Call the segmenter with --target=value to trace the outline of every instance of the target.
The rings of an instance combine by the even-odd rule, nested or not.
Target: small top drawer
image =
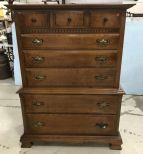
[[[19,24],[21,28],[29,27],[33,28],[44,27],[49,27],[50,23],[50,14],[48,13],[41,13],[35,12],[27,13],[23,13],[19,12],[17,16],[17,19],[19,23],[17,24]]]
[[[84,18],[85,20],[84,12],[82,11],[59,11],[54,13],[53,14],[53,27],[60,28],[80,28],[85,26],[85,22]]]
[[[90,27],[95,28],[119,28],[120,26],[120,20],[121,14],[116,12],[112,12],[98,11],[93,11],[92,13],[91,11],[90,18]]]

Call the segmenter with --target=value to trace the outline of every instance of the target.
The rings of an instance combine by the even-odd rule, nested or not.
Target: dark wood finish
[[[23,141],[21,147],[22,148],[31,148],[31,147],[33,143],[28,141]]]
[[[41,142],[45,141],[43,142],[50,143],[56,144],[76,145],[81,145],[85,144],[86,146],[88,145],[90,146],[92,144],[106,144],[110,145],[110,148],[116,150],[121,150],[122,140],[120,134],[115,136],[97,136],[89,136],[85,135],[83,136],[77,135],[79,136],[67,135],[39,135],[31,134],[27,135],[25,134],[21,137],[22,145],[26,148],[28,148],[32,141],[34,143],[42,141]]]
[[[47,13],[42,13],[38,12],[40,13],[32,12],[33,13],[29,12],[30,13],[26,12],[22,13],[23,12],[19,12],[17,15],[17,20],[19,21],[19,25],[21,29],[26,28],[32,28],[45,27],[49,27],[50,23],[50,15]]]
[[[26,114],[25,117],[26,115],[27,126],[26,133],[40,134],[44,134],[63,135],[61,134],[68,135],[113,135],[117,135],[116,118],[116,116],[114,115],[110,115],[104,116],[100,115],[92,115],[66,114]]]
[[[106,68],[112,67],[116,67],[117,59],[117,55],[118,55],[117,51],[109,50],[97,50],[93,52],[92,50],[82,51],[84,50],[78,51],[80,50],[69,51],[51,50],[47,50],[47,52],[44,51],[46,50],[25,50],[24,52],[23,50],[25,66],[31,68],[41,67],[42,68],[51,68],[56,67],[54,68],[68,67],[72,67],[70,68],[76,67],[74,68],[83,67],[81,68],[86,67],[84,68],[91,67],[108,67]]]
[[[113,150],[122,150],[122,148],[120,144],[116,143],[117,144],[113,143],[111,145],[110,143],[110,148]]]
[[[23,87],[19,92],[21,102],[24,127],[24,135],[21,137],[22,147],[31,147],[32,143],[39,142],[55,143],[74,144],[87,144],[89,143],[106,144],[110,145],[110,148],[118,150],[121,149],[122,140],[118,132],[120,116],[121,102],[123,92],[119,87],[122,54],[124,35],[126,10],[134,5],[130,4],[98,5],[71,5],[64,4],[66,5],[8,5],[7,7],[13,10],[15,19],[21,68]]]
[[[120,12],[115,12],[101,11],[102,10],[98,11],[98,10],[96,11],[92,11],[90,17],[90,27],[99,28],[119,28],[120,24],[120,16],[121,16]]]
[[[59,49],[57,50],[64,49],[104,49],[116,49],[118,48],[119,38],[119,34],[79,34],[47,34],[49,35],[45,34],[22,34],[21,37],[22,48],[26,50],[27,49]]]
[[[14,4],[16,5],[4,5],[6,6],[10,9],[14,10],[15,11],[20,10],[20,11],[24,10],[28,11],[26,10],[36,10],[36,11],[45,9],[46,12],[47,8],[49,10],[55,10],[53,9],[60,10],[64,10],[62,9],[69,10],[73,10],[86,9],[90,10],[91,9],[102,9],[107,10],[111,11],[109,10],[124,11],[125,13],[126,9],[128,9],[134,6],[136,4],[74,4],[58,5],[47,5],[35,4],[29,5],[25,4],[27,5],[21,4],[23,5],[18,5]]]
[[[31,94],[33,95],[27,94],[29,95],[24,95],[24,100],[23,105],[24,103],[24,109],[26,113],[86,113],[91,114],[89,113],[96,114],[116,114],[118,113],[118,109],[120,105],[122,97],[122,95],[78,95],[51,95],[45,94],[41,95]],[[81,107],[82,105],[82,109]]]
[[[44,13],[44,12],[39,11],[35,13],[35,11],[25,11],[27,12],[22,11],[17,13],[17,18],[19,26],[21,27],[21,31],[22,31],[26,28],[27,29],[34,30],[35,32],[35,28],[56,29],[56,30],[62,28],[60,29],[66,28],[68,29],[64,29],[68,31],[71,29],[79,29],[79,32],[83,31],[81,30],[89,31],[89,28],[93,28],[91,29],[97,28],[101,30],[104,30],[101,28],[115,29],[119,29],[121,19],[121,15],[120,11],[117,11],[113,10],[110,12],[106,10],[104,11],[97,10],[93,11],[84,10],[76,11],[78,10],[72,11],[62,11],[64,10],[56,11],[52,11],[52,12],[49,10]]]
[[[26,71],[27,86],[32,87],[46,87],[44,86],[51,87],[75,87],[108,87],[113,88],[118,86],[119,85],[115,85],[115,79],[116,73],[115,69],[103,68],[104,69],[96,68],[73,68],[75,69],[69,68],[71,69],[63,68],[56,69],[50,68],[51,69],[35,68],[27,68]]]
[[[82,28],[86,26],[85,21],[85,16],[83,11],[56,11],[58,12],[54,12],[53,15],[53,27],[58,28]]]
[[[121,97],[124,93],[125,92],[121,89],[109,88],[104,89],[106,88],[93,88],[81,87],[83,88],[77,87],[73,88],[69,87],[55,87],[57,88],[52,87],[44,88],[45,87],[39,88],[32,88],[26,87],[28,88],[23,88],[17,91],[19,92],[16,93],[23,94],[51,94],[53,95],[58,94],[63,94],[61,95],[65,94],[68,95],[72,94],[73,96],[73,94],[78,95],[76,94],[87,95],[103,95],[101,94],[108,95],[121,95]]]

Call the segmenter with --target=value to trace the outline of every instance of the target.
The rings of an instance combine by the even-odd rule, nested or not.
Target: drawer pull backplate
[[[44,62],[45,58],[44,57],[36,56],[37,57],[32,57],[33,61],[37,63],[41,63]]]
[[[43,44],[43,40],[42,39],[38,39],[36,38],[31,42],[35,45],[42,45]]]
[[[42,122],[35,122],[33,125],[34,127],[39,128],[44,126],[45,124]]]
[[[33,100],[32,103],[33,106],[38,107],[42,106],[43,104],[43,102],[38,102],[40,101]]]
[[[95,59],[97,62],[104,63],[108,62],[110,59],[109,57],[105,56],[97,56]]]
[[[110,40],[106,39],[97,39],[96,41],[97,45],[102,46],[100,47],[105,47],[109,45],[110,44]]]
[[[97,105],[100,109],[104,109],[110,106],[111,105],[107,102],[103,101],[99,102],[98,101]]]
[[[36,80],[40,80],[38,81],[42,80],[45,80],[46,78],[47,77],[42,75],[38,75],[33,78]]]
[[[97,75],[95,77],[96,80],[106,80],[108,77],[109,76]]]
[[[108,125],[107,123],[100,122],[102,123],[96,123],[96,128],[105,129],[109,126]]]

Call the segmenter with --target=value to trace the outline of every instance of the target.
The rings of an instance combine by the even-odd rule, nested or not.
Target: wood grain
[[[38,67],[39,68],[65,68],[69,67],[72,68],[81,68],[94,67],[98,67],[103,68],[101,67],[107,68],[112,67],[116,67],[118,53],[115,49],[115,51],[111,50],[94,50],[96,51],[90,50],[84,50],[86,51],[80,50],[75,50],[71,51],[67,50],[46,50],[48,51],[42,50],[27,50],[23,51],[25,66],[25,67],[34,68]],[[35,59],[39,57],[44,59],[43,60],[39,61]]]
[[[24,99],[23,103],[24,105],[24,111],[27,113],[83,113],[87,114],[85,113],[91,114],[89,113],[96,114],[116,114],[118,113],[118,109],[120,105],[122,97],[122,95],[78,95],[49,95],[45,94],[41,95],[33,94],[32,95],[28,94],[29,95],[23,95]]]
[[[111,149],[117,150],[121,149],[122,140],[118,132],[120,116],[121,100],[124,93],[119,86],[123,44],[124,36],[126,10],[134,5],[132,4],[111,4],[107,5],[103,4],[95,5],[69,5],[7,5],[8,8],[12,10],[16,26],[19,54],[21,69],[23,87],[18,92],[20,96],[22,110],[24,129],[24,135],[21,137],[22,147],[27,148],[31,147],[33,143],[38,142],[72,144],[109,144]]]
[[[42,49],[58,49],[58,50],[62,49],[66,50],[65,49],[86,49],[118,49],[119,38],[119,34],[81,34],[22,34],[21,37],[22,49],[37,49],[35,50]],[[97,41],[104,40],[102,39],[109,41],[109,44],[108,44],[104,46],[98,44]],[[35,39],[42,40],[42,43],[40,44],[34,44],[33,42]]]

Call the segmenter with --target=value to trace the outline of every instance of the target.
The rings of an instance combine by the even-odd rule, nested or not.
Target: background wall
[[[143,95],[143,20],[138,20],[140,21],[135,20],[131,21],[127,21],[126,26],[125,37],[124,48],[122,64],[121,79],[121,85],[127,94],[134,94]]]

